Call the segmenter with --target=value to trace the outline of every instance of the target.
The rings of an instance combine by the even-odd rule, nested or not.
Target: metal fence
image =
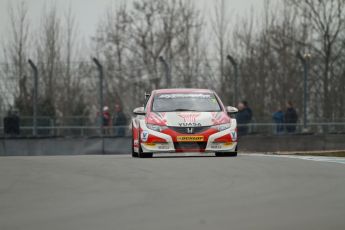
[[[114,126],[102,127],[97,119],[98,118],[82,117],[66,117],[62,118],[42,117],[38,117],[37,122],[37,137],[92,137],[107,136],[111,137],[120,136],[131,136],[130,124],[119,126]],[[308,123],[307,129],[304,129],[304,126],[301,122],[294,125],[290,125],[294,131],[287,132],[289,125],[281,124],[278,125],[274,123],[266,122],[257,122],[244,125],[238,125],[239,130],[244,129],[245,131],[244,135],[284,135],[308,133],[313,134],[341,134],[345,133],[345,122],[341,121],[342,122],[314,122]],[[34,136],[33,117],[20,117],[20,135],[5,135],[4,128],[4,121],[3,117],[0,117],[0,137],[30,137]]]
[[[125,125],[121,126],[112,126],[104,127],[100,125],[99,118],[95,118],[85,117],[80,116],[78,117],[65,117],[61,118],[47,117],[37,117],[37,121],[36,132],[35,130],[34,121],[33,117],[20,117],[20,135],[5,135],[4,124],[4,117],[0,117],[1,118],[0,125],[0,136],[25,137],[30,137],[34,136],[43,137],[55,137],[53,136],[66,137],[74,136],[76,137],[109,136],[129,136],[129,126]]]

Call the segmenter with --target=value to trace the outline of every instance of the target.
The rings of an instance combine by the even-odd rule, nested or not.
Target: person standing
[[[275,131],[276,134],[280,134],[284,133],[284,120],[285,120],[284,116],[285,116],[283,111],[280,106],[277,111],[273,113],[273,114],[272,118],[275,124],[276,124]]]
[[[249,106],[247,101],[243,101],[238,104],[238,110],[239,110],[236,116],[236,118],[238,126],[238,134],[241,135],[247,135],[248,133],[248,128],[249,130],[248,124],[251,122],[253,113]]]
[[[15,110],[14,112],[10,110],[7,115],[3,120],[4,126],[4,132],[6,135],[15,136],[20,135],[20,121],[19,112]]]
[[[285,112],[285,121],[286,131],[289,133],[295,133],[296,131],[296,126],[298,118],[298,115],[293,105],[292,101],[288,101],[286,105],[287,107],[286,111]]]
[[[115,111],[113,119],[114,135],[118,137],[123,137],[126,135],[126,131],[127,119],[120,105],[118,104],[116,104],[115,107]]]
[[[107,106],[106,105],[103,109],[102,119],[103,131],[105,135],[109,135],[110,133],[111,117],[109,110],[109,107]]]

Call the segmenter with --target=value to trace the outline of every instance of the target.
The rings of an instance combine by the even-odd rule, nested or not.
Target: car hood
[[[230,123],[230,119],[225,112],[150,112],[146,117],[146,123],[164,126],[179,127],[193,127],[206,126],[210,126],[227,123]]]

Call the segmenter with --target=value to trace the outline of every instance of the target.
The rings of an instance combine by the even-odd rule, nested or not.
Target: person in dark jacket
[[[7,135],[13,136],[20,135],[20,119],[18,111],[14,111],[14,112],[10,110],[7,115],[3,120],[4,126],[4,133]]]
[[[285,116],[283,111],[280,106],[277,111],[273,113],[273,114],[272,118],[275,124],[276,124],[276,128],[275,130],[276,134],[280,134],[284,133],[284,122],[285,118],[284,116]]]
[[[250,109],[247,101],[243,101],[238,104],[238,110],[239,110],[236,116],[236,118],[238,126],[238,134],[241,135],[247,135],[248,133],[248,124],[251,122],[253,114],[251,109]]]
[[[126,116],[122,110],[121,106],[118,104],[116,104],[115,107],[115,111],[113,119],[114,133],[115,136],[122,137],[126,135],[126,130],[127,120]]]
[[[287,108],[285,112],[285,121],[286,131],[289,133],[295,133],[296,131],[296,126],[298,118],[297,112],[296,111],[293,106],[293,103],[290,101],[288,101],[286,107],[287,105]]]

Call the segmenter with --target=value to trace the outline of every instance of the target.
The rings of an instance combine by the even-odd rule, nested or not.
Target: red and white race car
[[[239,111],[233,107],[224,107],[220,99],[214,91],[203,89],[164,89],[153,91],[149,97],[145,106],[134,109],[135,116],[132,121],[132,157],[148,158],[153,156],[153,154],[164,153],[214,153],[218,156],[237,156],[237,126],[236,119],[231,118],[231,114],[235,114]]]

